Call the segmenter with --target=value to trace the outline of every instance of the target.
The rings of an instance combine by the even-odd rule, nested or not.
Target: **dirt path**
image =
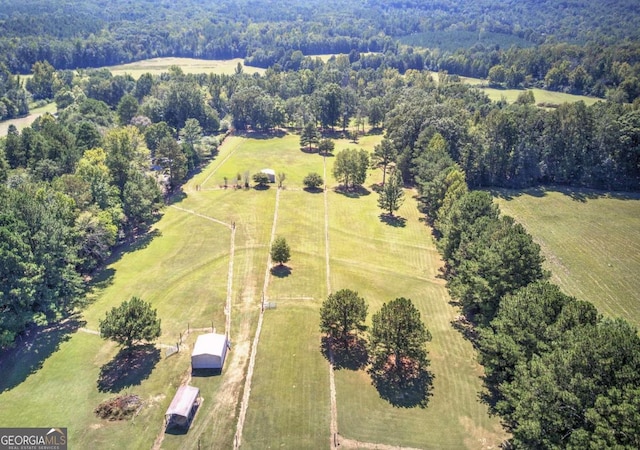
[[[171,205],[170,207],[205,219],[217,223],[226,227],[232,230],[233,232],[233,224],[230,224],[209,216],[203,215],[198,213],[194,211],[179,207],[175,205]]]
[[[237,423],[235,438],[234,448],[238,448],[241,446],[243,429],[250,396],[252,379],[257,351],[264,315],[264,305],[267,299],[267,290],[270,279],[270,271],[272,262],[270,252],[267,259],[263,289],[261,295],[261,310],[255,336],[252,344],[248,370],[246,375],[243,396]],[[269,247],[270,249],[275,237],[275,233],[277,225],[278,214],[280,194],[281,190],[279,188],[276,192],[276,198],[274,214]]]
[[[233,275],[234,265],[235,243],[236,227],[234,222],[231,227],[230,252],[230,256],[228,273],[227,288],[227,293],[225,309],[226,320],[225,325],[225,333],[230,340],[231,338],[231,321],[232,299]]]
[[[330,390],[331,418],[330,421],[330,448],[337,448],[338,442],[338,432],[337,409],[336,391],[333,360],[333,356],[330,352],[329,376]],[[327,294],[331,293],[330,270],[330,257],[329,234],[328,192],[327,183],[326,157],[323,157],[323,176],[325,181],[324,190],[324,211],[325,233],[325,257]]]
[[[217,165],[211,172],[204,180],[200,185],[202,188],[217,171],[233,154],[236,148],[232,148],[222,161],[220,161]],[[218,152],[220,152],[220,150],[225,142],[226,142],[228,136],[227,134],[218,147]]]
[[[386,450],[421,450],[408,447],[391,446],[383,444],[367,443],[360,442],[355,440],[347,439],[340,437],[338,441],[338,445],[342,448],[349,449],[363,449]]]
[[[216,422],[221,417],[235,409],[242,384],[243,371],[249,352],[249,339],[250,329],[248,321],[244,321],[241,325],[239,333],[234,339],[238,344],[231,354],[226,368],[224,381],[214,400],[212,409],[200,422],[200,427],[194,427],[193,432],[199,431],[201,435],[205,430],[205,426]],[[182,211],[227,227],[231,230],[229,263],[227,285],[227,292],[224,312],[226,317],[225,324],[225,333],[231,341],[231,324],[233,281],[235,246],[236,223],[229,224],[215,218],[200,214],[194,211],[172,205],[172,208]],[[165,434],[165,428],[163,424],[152,447],[152,450],[160,450]],[[189,368],[181,381],[182,385],[190,383],[191,378],[191,372]],[[186,339],[190,331],[198,331],[192,328],[182,335],[182,340]],[[92,334],[93,330],[81,330]]]

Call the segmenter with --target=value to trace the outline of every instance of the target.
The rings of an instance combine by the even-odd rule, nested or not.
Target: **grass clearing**
[[[553,91],[537,88],[525,89],[533,91],[536,104],[551,104],[558,105],[564,103],[572,103],[582,101],[588,106],[600,101],[605,101],[604,99],[586,96]],[[460,77],[461,81],[479,89],[486,93],[489,98],[493,101],[499,101],[503,99],[510,103],[514,103],[517,99],[519,95],[526,91],[523,89],[505,89],[489,87],[486,80],[468,77]]]
[[[169,68],[173,66],[177,66],[181,68],[184,73],[189,74],[213,73],[231,75],[235,73],[238,63],[240,63],[244,72],[250,74],[257,73],[261,74],[265,72],[265,69],[254,67],[245,66],[242,58],[238,58],[227,60],[210,60],[190,58],[166,57],[145,60],[119,65],[106,67],[114,75],[130,75],[136,80],[142,75],[146,73],[157,75],[168,72]]]
[[[9,126],[12,125],[16,126],[17,130],[20,131],[29,126],[39,117],[46,113],[54,114],[57,110],[56,102],[53,102],[41,107],[30,109],[30,114],[24,117],[2,121],[0,121],[0,137],[6,136]]]
[[[637,232],[640,228],[640,194],[607,194],[592,190],[574,190],[550,188],[529,190],[523,192],[503,190],[496,191],[496,200],[504,214],[512,216],[526,228],[540,245],[546,260],[544,267],[552,272],[552,281],[560,286],[565,293],[591,302],[604,314],[615,317],[621,317],[640,327],[640,239]]]

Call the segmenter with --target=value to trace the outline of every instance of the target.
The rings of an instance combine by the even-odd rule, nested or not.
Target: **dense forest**
[[[87,284],[119,245],[140,241],[161,212],[163,203],[201,163],[215,156],[219,140],[232,131],[309,130],[329,138],[355,130],[384,134],[378,151],[419,194],[421,210],[431,224],[446,265],[445,274],[452,298],[459,302],[465,318],[457,325],[475,343],[486,371],[486,400],[508,425],[517,448],[638,448],[640,340],[629,323],[600,317],[591,305],[566,296],[548,282],[539,248],[524,228],[499,212],[489,195],[476,189],[488,187],[521,188],[543,184],[637,191],[640,187],[640,89],[639,6],[634,2],[397,1],[258,2],[84,1],[0,1],[0,118],[25,115],[31,101],[56,102],[57,115],[45,114],[20,132],[13,125],[0,141],[0,348],[10,347],[29,326],[55,321],[82,304]],[[234,75],[186,74],[177,66],[162,75],[117,76],[96,67],[158,56],[217,58],[242,57],[246,63],[268,68],[263,75],[247,75],[239,65]],[[608,98],[589,107],[582,102],[540,108],[531,90],[523,90],[516,103],[491,102],[485,94],[460,82],[457,75],[481,76],[498,86],[523,87],[538,86]],[[340,53],[326,61],[305,54]],[[17,73],[32,73],[26,83]]]
[[[631,102],[640,95],[640,50],[638,46],[640,9],[634,0],[568,2],[503,0],[497,1],[415,1],[387,2],[380,0],[349,2],[342,0],[294,2],[227,1],[211,2],[192,0],[177,3],[168,1],[90,1],[82,2],[29,0],[25,2],[2,0],[0,6],[0,61],[13,73],[30,74],[34,63],[45,60],[58,70],[105,66],[160,56],[175,56],[205,58],[245,58],[247,63],[262,67],[280,66],[295,68],[302,55],[377,52],[380,56],[363,62],[364,67],[382,65],[404,71],[408,69],[445,70],[452,74],[489,78],[492,83],[514,87],[534,86],[601,97],[607,96],[620,102]]]

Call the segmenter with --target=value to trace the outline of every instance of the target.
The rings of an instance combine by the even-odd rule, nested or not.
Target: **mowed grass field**
[[[383,222],[371,184],[380,181],[380,171],[372,171],[367,182],[367,191],[355,198],[333,191],[337,184],[331,175],[333,158],[326,158],[328,191],[329,283],[326,278],[324,194],[303,192],[300,181],[308,170],[324,174],[321,157],[316,154],[306,154],[298,149],[298,137],[289,135],[266,141],[234,138],[227,143],[231,146],[243,139],[231,158],[216,173],[227,174],[250,167],[268,167],[287,173],[284,190],[280,192],[276,234],[286,236],[293,250],[288,272],[271,275],[266,300],[276,303],[276,309],[266,311],[242,442],[243,447],[254,448],[284,447],[305,448],[322,448],[329,445],[328,425],[329,421],[328,365],[320,353],[321,337],[318,331],[319,307],[329,288],[334,291],[344,288],[356,289],[369,303],[370,318],[384,303],[400,296],[412,298],[434,338],[429,345],[434,377],[433,396],[426,408],[397,408],[381,398],[366,371],[336,370],[338,430],[347,447],[355,441],[422,448],[495,448],[506,436],[496,419],[488,417],[486,407],[478,402],[481,369],[476,362],[473,348],[450,326],[457,313],[450,304],[443,280],[436,277],[441,263],[428,229],[421,221],[412,191],[407,191],[407,199],[400,212],[400,227]],[[336,141],[336,152],[347,147],[373,148],[380,136],[367,136],[354,143],[344,140]],[[265,148],[259,158],[254,151]]]
[[[552,272],[552,281],[560,286],[565,293],[593,303],[603,314],[613,317],[622,317],[640,327],[640,234],[640,194],[610,193],[588,190],[571,190],[550,188],[521,192],[498,190],[496,199],[503,213],[511,216],[524,225],[541,247],[546,260],[545,267]]]
[[[122,251],[95,281],[88,304],[70,333],[41,333],[31,347],[25,347],[2,366],[0,426],[61,426],[69,429],[70,448],[165,448],[169,449],[232,448],[243,392],[250,389],[242,437],[242,448],[328,448],[330,441],[331,404],[329,364],[322,353],[318,310],[328,292],[344,288],[356,289],[369,302],[369,318],[386,302],[402,295],[413,299],[434,339],[428,344],[434,383],[427,407],[399,408],[382,399],[365,371],[335,370],[338,431],[346,449],[357,442],[441,449],[496,448],[506,436],[497,419],[488,416],[486,406],[479,402],[481,367],[476,363],[473,348],[449,324],[458,313],[450,304],[443,280],[437,277],[441,264],[428,228],[421,222],[411,190],[398,214],[403,218],[394,225],[382,222],[371,185],[381,180],[380,170],[371,171],[362,196],[346,196],[333,190],[338,183],[330,176],[334,158],[301,151],[297,134],[232,136],[224,142],[216,158],[184,186],[146,240]],[[157,347],[136,366],[117,373],[124,376],[106,390],[101,375],[117,361],[118,347],[94,334],[105,312],[134,294],[152,303],[161,318],[163,331]],[[221,376],[190,377],[189,353],[197,335],[213,325],[221,333],[225,328],[225,302],[229,294],[231,306],[230,336],[233,344]],[[162,434],[164,413],[178,386],[186,382],[200,388],[203,401],[187,434]],[[122,423],[99,420],[92,411],[101,401],[123,393],[138,394],[145,403],[136,418]],[[222,188],[225,175],[231,183],[238,172],[255,172],[268,167],[287,175],[281,191],[273,185],[267,190]],[[267,262],[272,231],[287,238],[293,254],[287,268],[270,271]],[[276,308],[265,311],[251,385],[244,384],[263,291]],[[311,170],[326,175],[328,194],[303,191],[302,179]],[[336,151],[349,147],[372,149],[382,136],[363,136],[357,145],[346,140],[336,140]],[[184,339],[182,351],[167,357],[166,347],[175,343],[188,328],[197,330]],[[232,275],[231,291],[227,294],[230,267]]]

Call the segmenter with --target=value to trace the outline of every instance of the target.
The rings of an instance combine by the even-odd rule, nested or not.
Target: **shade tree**
[[[315,172],[311,172],[303,178],[303,183],[306,189],[313,190],[317,189],[324,184],[324,180],[323,180],[322,176]]]
[[[378,206],[392,216],[394,212],[398,210],[402,204],[404,200],[403,182],[400,173],[396,170],[391,175],[387,183],[383,186],[379,192]]]
[[[391,164],[396,162],[397,155],[397,151],[392,141],[387,138],[383,138],[381,142],[375,146],[371,158],[372,167],[382,169],[383,179],[382,184],[385,184],[387,170],[390,165]]]
[[[342,289],[334,293],[331,293],[323,302],[320,309],[320,331],[337,340],[341,340],[346,343],[353,335],[365,329],[364,323],[367,315],[367,305],[364,298],[360,297],[357,292],[349,289]]]
[[[279,236],[275,238],[273,243],[271,247],[270,254],[272,261],[279,264],[281,266],[290,260],[291,253],[289,244],[283,236]]]
[[[108,311],[105,316],[99,323],[100,334],[102,338],[112,340],[125,348],[129,348],[143,341],[149,342],[153,341],[159,337],[161,333],[161,321],[157,314],[157,310],[152,308],[151,304],[142,300],[134,295],[130,300],[126,301]]]
[[[305,148],[309,151],[311,151],[314,144],[318,144],[320,136],[318,132],[314,122],[310,120],[304,127],[301,133],[300,139],[300,143],[301,147]]]
[[[369,154],[363,149],[356,149],[350,148],[341,151],[337,154],[333,169],[333,174],[336,179],[343,184],[346,189],[352,189],[363,184],[366,180],[367,170],[369,167]]]
[[[421,319],[420,313],[411,300],[401,297],[383,304],[382,309],[372,316],[372,324],[370,332],[370,352],[374,369],[399,372],[403,372],[408,369],[412,371],[416,367],[426,367],[428,363],[426,343],[431,340],[431,336]]]

